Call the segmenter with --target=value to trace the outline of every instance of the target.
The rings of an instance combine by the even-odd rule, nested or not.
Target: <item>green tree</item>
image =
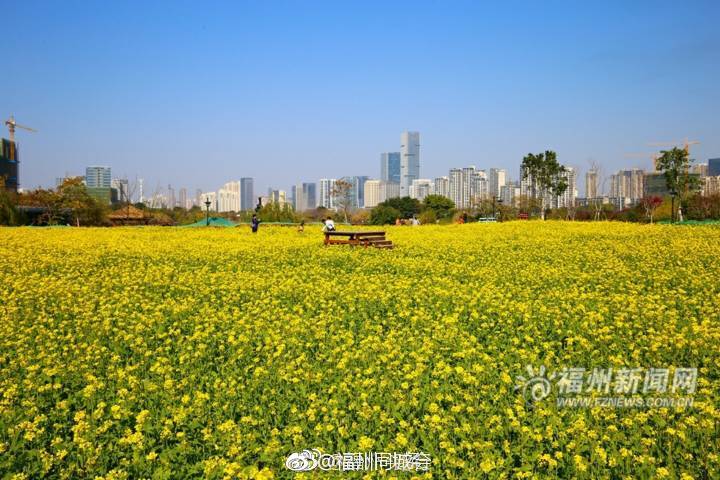
[[[104,223],[107,207],[88,194],[86,187],[80,177],[65,179],[57,190],[61,210],[70,210],[76,226],[85,225],[100,225]]]
[[[688,194],[697,191],[700,186],[697,176],[688,174],[692,161],[689,157],[687,150],[674,147],[672,150],[662,151],[660,156],[656,162],[657,169],[663,173],[666,181],[666,185],[671,197],[671,221],[675,221],[675,197],[686,198]]]
[[[455,203],[450,199],[441,195],[428,195],[424,200],[422,204],[422,212],[429,211],[433,212],[435,218],[439,220],[450,219],[453,217],[455,210]]]
[[[399,211],[401,218],[410,218],[418,214],[421,210],[421,203],[416,199],[407,196],[405,197],[400,197],[388,199],[377,206],[385,206],[393,208]]]
[[[370,216],[370,223],[374,225],[381,225],[394,224],[397,218],[401,218],[401,211],[393,207],[386,205],[381,204],[372,209]]]
[[[554,197],[562,195],[568,187],[567,181],[563,174],[567,169],[557,161],[557,154],[553,151],[548,150],[543,153],[535,154],[530,153],[523,158],[521,169],[523,173],[523,180],[530,180],[531,194],[533,198],[540,198],[541,212],[541,218],[545,219],[546,199],[549,195]]]

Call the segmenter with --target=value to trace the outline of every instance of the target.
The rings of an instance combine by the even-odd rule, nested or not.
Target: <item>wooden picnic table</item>
[[[367,246],[372,246],[378,248],[393,248],[392,241],[386,240],[384,231],[327,231],[323,232],[325,236],[324,245],[342,244]],[[345,238],[337,238],[339,237],[347,237]]]

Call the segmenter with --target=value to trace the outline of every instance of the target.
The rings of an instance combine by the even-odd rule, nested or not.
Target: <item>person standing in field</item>
[[[298,231],[299,233],[303,233],[304,231],[304,227],[305,223],[304,219],[302,219],[299,224],[298,227]]]
[[[259,227],[260,221],[256,214],[253,214],[251,221],[251,228],[253,233],[257,233]]]

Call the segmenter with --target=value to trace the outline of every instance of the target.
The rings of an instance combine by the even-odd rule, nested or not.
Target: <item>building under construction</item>
[[[12,192],[17,193],[19,183],[18,168],[19,161],[18,150],[15,142],[3,138],[0,153],[0,176],[5,189]]]

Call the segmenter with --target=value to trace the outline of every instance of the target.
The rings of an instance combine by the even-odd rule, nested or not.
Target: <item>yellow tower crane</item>
[[[15,140],[15,129],[20,128],[32,132],[38,132],[35,129],[25,126],[16,123],[14,116],[11,115],[9,119],[5,121],[5,125],[8,127],[9,133],[9,140],[13,143]]]

